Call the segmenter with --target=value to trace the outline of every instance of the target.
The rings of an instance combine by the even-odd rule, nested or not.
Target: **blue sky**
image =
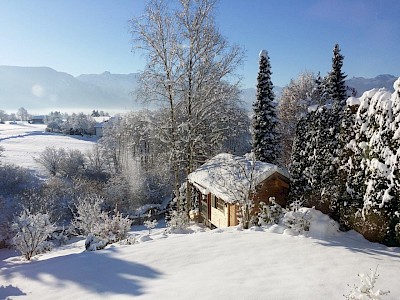
[[[246,51],[246,61],[237,70],[243,77],[243,87],[255,87],[258,68],[258,54],[262,48],[269,52],[273,74],[272,79],[275,85],[284,86],[301,72],[307,70],[324,74],[330,70],[333,45],[338,42],[345,57],[343,70],[349,77],[356,76],[373,77],[380,74],[400,75],[400,1],[395,0],[221,0],[216,11],[216,20],[221,32],[230,42],[243,46]],[[0,65],[33,66],[46,66],[75,75],[108,71],[112,73],[130,73],[139,71],[143,66],[142,56],[131,52],[130,36],[128,32],[128,20],[142,13],[145,0],[0,0]]]

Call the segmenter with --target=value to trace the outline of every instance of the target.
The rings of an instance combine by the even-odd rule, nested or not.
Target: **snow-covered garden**
[[[240,47],[229,43],[218,30],[213,15],[215,1],[180,1],[171,6],[169,1],[149,1],[143,16],[132,19],[129,24],[134,50],[142,51],[148,59],[139,79],[139,85],[135,93],[140,101],[151,102],[155,109],[132,112],[107,118],[98,131],[100,139],[92,137],[95,119],[82,113],[66,118],[59,112],[52,113],[44,119],[47,125],[34,125],[23,122],[0,123],[0,299],[7,299],[131,299],[392,299],[400,299],[398,280],[400,263],[400,236],[400,78],[392,84],[394,91],[376,88],[357,97],[357,91],[345,84],[346,75],[342,70],[344,57],[338,44],[334,45],[331,70],[324,76],[305,73],[285,87],[280,98],[275,99],[269,53],[265,50],[260,51],[256,99],[251,117],[239,100],[240,77],[235,71],[243,61],[244,53]]]
[[[137,299],[298,299],[344,299],[344,295],[363,295],[357,290],[364,286],[358,274],[370,275],[371,269],[380,275],[371,291],[391,291],[383,299],[399,299],[398,273],[400,268],[400,250],[369,242],[353,231],[340,233],[336,223],[318,211],[310,210],[310,230],[300,235],[280,224],[241,230],[237,227],[210,230],[194,225],[190,226],[185,234],[166,234],[163,222],[149,235],[145,226],[133,226],[129,236],[135,236],[135,244],[126,245],[122,242],[107,246],[104,250],[93,252],[85,251],[84,239],[76,238],[50,252],[36,256],[31,262],[27,262],[14,250],[0,249],[0,299],[11,299],[72,299]]]

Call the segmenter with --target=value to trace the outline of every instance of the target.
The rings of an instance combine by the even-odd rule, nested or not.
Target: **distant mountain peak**
[[[394,91],[393,88],[393,84],[394,82],[398,77],[388,74],[381,74],[373,78],[355,77],[352,78],[347,80],[346,83],[347,85],[356,89],[358,95],[361,95],[366,91],[370,90],[374,88],[385,88],[389,91]]]

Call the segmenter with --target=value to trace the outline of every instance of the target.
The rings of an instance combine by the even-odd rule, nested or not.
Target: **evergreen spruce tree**
[[[290,178],[290,195],[289,193],[290,202],[296,202],[294,201],[305,202],[305,195],[310,188],[309,187],[308,181],[304,172],[307,166],[307,150],[306,152],[307,141],[304,134],[309,132],[306,127],[309,124],[304,116],[297,124],[295,136],[293,142],[293,148],[292,150],[289,168]]]
[[[265,162],[276,164],[278,163],[280,145],[279,140],[278,125],[278,121],[276,109],[276,105],[274,101],[273,85],[271,79],[271,68],[267,51],[263,50],[260,52],[259,71],[257,79],[257,97],[256,101],[253,105],[254,110],[253,121],[253,141],[252,146],[256,159]]]
[[[360,102],[358,98],[350,98],[345,108],[340,128],[339,143],[339,148],[340,150],[338,160],[339,169],[338,170],[338,195],[337,208],[339,223],[342,229],[347,230],[353,226],[355,220],[354,215],[361,210],[363,203],[363,183],[364,179],[361,161],[362,157],[360,153],[356,139],[358,135],[356,133],[356,114],[360,106]]]
[[[319,160],[323,167],[323,172],[321,178],[321,201],[329,205],[330,214],[335,220],[339,221],[339,202],[341,189],[338,170],[341,168],[339,156],[341,151],[339,143],[340,137],[340,127],[342,120],[347,98],[345,80],[346,76],[342,71],[343,62],[344,56],[339,52],[341,51],[337,43],[333,49],[332,68],[325,81],[328,100],[330,98],[331,105],[326,107],[321,116],[320,123],[322,136],[319,137],[320,141]]]
[[[316,87],[315,91],[316,97],[320,98],[319,99],[319,103],[320,105],[324,105],[328,103],[330,99],[329,100],[329,96],[327,88],[327,77],[321,77],[320,73],[318,73],[318,74],[315,81]]]
[[[344,108],[347,97],[345,79],[347,76],[342,71],[343,61],[344,57],[341,53],[341,50],[338,44],[336,44],[333,50],[332,65],[332,69],[329,73],[327,77],[326,84],[326,88],[328,92],[329,96],[333,103],[337,103],[340,107]]]

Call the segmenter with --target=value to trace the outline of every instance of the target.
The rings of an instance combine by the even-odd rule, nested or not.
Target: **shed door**
[[[236,207],[236,205],[234,204],[229,204],[229,226],[233,226],[237,225]]]

